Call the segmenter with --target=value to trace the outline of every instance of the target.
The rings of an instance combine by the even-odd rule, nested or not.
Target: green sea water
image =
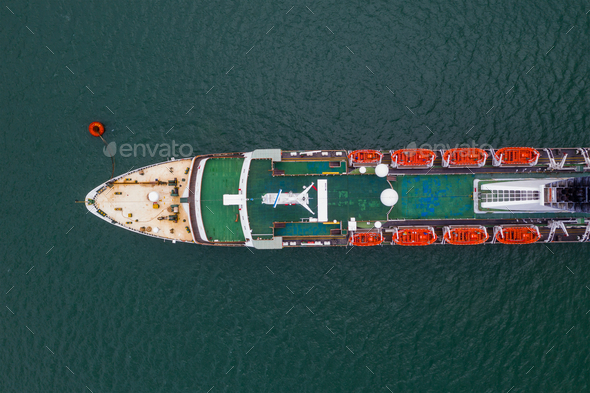
[[[274,148],[293,149],[394,148],[424,144],[559,147],[590,146],[589,98],[590,4],[579,1],[382,1],[269,2],[201,1],[98,2],[94,1],[19,2],[10,0],[0,6],[0,151],[2,155],[0,206],[0,392],[581,392],[590,390],[590,270],[587,244],[557,245],[401,248],[248,250],[165,243],[110,226],[73,202],[110,177],[111,165],[101,142],[86,132],[90,121],[104,122],[106,141],[158,150],[165,144],[188,144],[195,154]],[[116,174],[167,159],[136,148],[138,154],[116,154]]]

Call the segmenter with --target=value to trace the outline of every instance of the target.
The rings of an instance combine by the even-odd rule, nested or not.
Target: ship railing
[[[590,169],[590,157],[588,151],[588,149],[584,148],[579,148],[578,150],[577,148],[577,153],[581,154],[584,159],[586,165],[583,169],[587,170]]]
[[[590,221],[588,221],[585,231],[584,235],[578,240],[581,242],[585,242],[589,240],[590,240]]]
[[[446,151],[442,149],[440,150],[439,150],[441,157],[442,163],[441,161],[441,166],[444,167],[449,167],[450,163],[450,161],[449,160],[445,160],[444,156],[445,152]]]
[[[445,238],[447,233],[451,230],[450,227],[451,226],[444,226],[443,229],[443,235],[441,240],[441,244],[445,244],[446,243],[446,239]]]
[[[565,220],[559,221],[551,220],[548,224],[548,229],[549,227],[550,231],[547,238],[544,242],[548,243],[553,241],[557,229],[562,229],[566,237],[570,235],[569,234],[565,225],[567,223],[577,223],[577,221],[575,220]]]
[[[556,162],[552,149],[548,149],[546,148],[544,149],[543,149],[547,154],[549,161],[549,169],[554,170],[564,170],[564,169],[568,170],[568,168],[564,168],[565,163],[568,156],[568,155],[569,154],[565,153],[562,159],[559,163]]]
[[[500,226],[494,226],[493,231],[493,237],[491,242],[492,244],[496,243],[497,235],[499,232],[500,234],[500,236],[503,237],[503,228]]]
[[[492,159],[492,165],[496,167],[501,165],[503,157],[501,154],[498,160],[495,155],[495,150],[492,148],[490,148],[490,151]]]

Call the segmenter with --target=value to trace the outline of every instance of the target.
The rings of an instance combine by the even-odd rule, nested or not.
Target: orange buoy
[[[90,134],[96,137],[99,137],[103,135],[105,131],[104,125],[102,123],[98,122],[92,122],[89,126],[89,130]]]

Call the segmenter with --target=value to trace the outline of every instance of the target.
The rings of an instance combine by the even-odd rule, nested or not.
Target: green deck
[[[395,205],[390,214],[390,219],[402,218],[411,219],[474,218],[472,187],[475,176],[471,175],[438,175],[416,176],[398,176],[397,181],[392,183],[399,196],[399,202]]]
[[[325,173],[344,173],[346,170],[346,162],[342,161],[339,162],[340,166],[338,167],[330,168],[330,161],[302,161],[300,162],[285,161],[281,162],[275,162],[273,167],[277,170],[283,170],[285,175],[321,175]]]
[[[271,160],[252,160],[248,180],[247,197],[255,199],[248,202],[248,212],[250,224],[254,236],[258,234],[272,234],[273,222],[298,222],[305,218],[314,217],[303,207],[298,205],[274,207],[260,203],[262,196],[267,193],[276,193],[280,188],[285,192],[301,192],[304,186],[309,186],[313,181],[316,185],[318,179],[328,179],[328,219],[347,222],[353,216],[358,221],[362,220],[366,221],[385,220],[389,209],[380,202],[380,195],[383,190],[390,187],[386,180],[372,175],[327,175],[305,176],[271,176]],[[310,201],[310,208],[317,214],[317,191],[313,189],[309,191]]]
[[[340,223],[326,222],[327,223],[319,222],[307,222],[305,223],[287,223],[284,228],[275,228],[275,236],[330,236],[330,231],[333,229],[340,229]]]
[[[397,176],[397,180],[390,182],[399,195],[399,202],[391,209],[380,202],[380,193],[391,186],[386,179],[378,177],[371,173],[363,174],[321,174],[326,171],[335,172],[337,168],[329,168],[329,162],[275,162],[275,169],[284,170],[286,175],[272,176],[271,159],[253,159],[250,165],[247,188],[249,224],[254,238],[268,238],[274,236],[328,236],[331,229],[338,228],[347,229],[347,222],[354,217],[360,227],[370,228],[375,220],[386,221],[389,211],[389,219],[476,219],[473,203],[473,185],[476,175],[457,174],[453,175],[439,174]],[[236,222],[239,206],[223,206],[223,194],[237,194],[243,158],[217,158],[209,160],[205,166],[201,194],[203,222],[210,241],[245,241],[240,222]],[[326,179],[328,186],[328,218],[330,222],[336,220],[339,224],[301,223],[312,217],[317,218],[317,190],[311,189],[309,193],[310,200],[309,207],[314,211],[313,215],[300,205],[276,206],[262,204],[262,196],[267,193],[276,193],[281,189],[283,193],[293,192],[298,193],[313,182],[316,186],[319,179]],[[476,177],[481,179],[498,178],[547,177],[542,174],[503,174],[493,175],[481,174]],[[523,213],[519,214],[486,214],[490,218],[506,218],[522,216],[533,218],[538,214]],[[275,222],[289,223],[283,228],[273,229]],[[564,214],[538,213],[539,217],[555,216]],[[583,216],[583,213],[568,213],[568,216]]]
[[[236,218],[239,212],[238,206],[223,206],[223,194],[237,194],[238,192],[240,175],[244,159],[242,158],[209,158],[205,165],[203,176],[201,191],[201,209],[203,222],[207,236],[210,241],[245,241],[239,219],[236,223]]]

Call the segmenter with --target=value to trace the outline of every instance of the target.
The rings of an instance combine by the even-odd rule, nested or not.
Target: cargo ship
[[[550,148],[506,147],[499,149],[459,148],[443,150],[413,149],[384,150],[364,149],[351,151],[340,150],[290,151],[266,149],[243,153],[210,154],[180,159],[174,159],[137,169],[113,178],[90,191],[84,200],[88,210],[108,223],[140,234],[167,241],[216,246],[239,246],[260,249],[337,246],[345,247],[390,246],[469,245],[502,244],[515,245],[590,241],[590,148]]]

